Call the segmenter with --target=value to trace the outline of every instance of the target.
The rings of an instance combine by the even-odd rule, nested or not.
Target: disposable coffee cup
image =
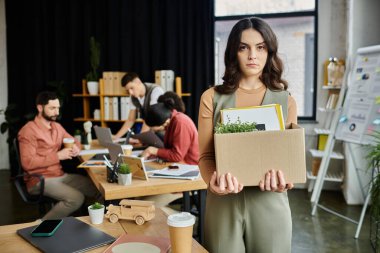
[[[195,217],[186,211],[181,213],[173,214],[168,216],[167,223],[169,225],[169,229],[172,253],[191,253],[192,246],[192,242],[193,226],[195,222]]]
[[[123,145],[121,146],[123,150],[123,154],[126,155],[130,156],[131,154],[132,156],[132,152],[133,146],[128,144],[127,145]]]
[[[72,148],[74,144],[75,143],[73,138],[64,138],[63,141],[64,148]]]

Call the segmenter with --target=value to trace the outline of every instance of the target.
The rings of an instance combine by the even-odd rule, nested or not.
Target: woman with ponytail
[[[177,100],[170,96],[165,96],[166,93],[157,99],[162,102],[160,102],[151,106],[148,111],[144,122],[155,131],[165,130],[164,141],[164,148],[149,147],[143,151],[142,156],[146,158],[150,156],[156,156],[169,162],[181,162],[194,165],[198,164],[199,155],[198,142],[198,133],[195,125],[189,116],[176,110]]]

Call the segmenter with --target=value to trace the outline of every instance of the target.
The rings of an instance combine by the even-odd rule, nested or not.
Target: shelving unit
[[[99,95],[92,95],[88,94],[86,83],[86,80],[82,80],[82,93],[77,93],[72,95],[74,98],[82,99],[83,115],[84,116],[80,117],[74,118],[74,121],[79,122],[83,122],[88,121],[100,123],[101,127],[107,127],[107,123],[118,122],[122,123],[126,120],[104,120],[104,97],[129,97],[129,94],[104,94],[104,83],[103,79],[99,79]],[[100,112],[100,119],[94,119],[90,110],[94,108],[94,104],[98,104],[99,102],[99,106]]]
[[[104,103],[104,97],[129,97],[129,95],[125,93],[126,94],[104,94],[104,80],[99,78],[99,95],[91,95],[88,93],[86,80],[82,80],[82,93],[78,93],[72,94],[73,98],[82,99],[83,116],[74,118],[74,122],[82,122],[89,121],[99,123],[103,127],[108,127],[108,123],[122,123],[126,120],[105,120]],[[181,97],[190,97],[192,93],[182,93],[182,82],[181,77],[176,77],[175,79],[176,93]],[[94,119],[91,111],[95,109],[100,109],[100,119]],[[94,108],[96,104],[100,104],[98,108]]]
[[[337,100],[338,102],[340,92],[342,87],[340,85],[338,86],[328,85],[327,73],[327,69],[328,61],[325,61],[325,70],[324,81],[325,85],[322,86],[322,90],[328,91],[328,99],[325,107],[319,107],[318,110],[325,115],[325,119],[322,125],[322,128],[315,128],[314,132],[319,141],[322,139],[321,136],[324,135],[326,140],[331,133],[330,129],[332,120],[335,114],[340,112],[336,108]],[[308,191],[310,192],[313,190],[319,168],[322,157],[323,158],[325,151],[316,149],[310,149],[309,151],[313,160],[312,161],[312,167],[307,171],[308,187]],[[343,168],[340,172],[330,172],[325,175],[324,181],[342,183],[344,179]],[[340,152],[334,150],[331,154],[331,159],[340,160],[344,160],[344,155]],[[334,96],[335,101],[328,101],[333,98],[330,96]]]

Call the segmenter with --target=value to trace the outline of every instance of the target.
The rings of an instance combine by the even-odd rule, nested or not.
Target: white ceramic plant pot
[[[128,174],[118,174],[118,184],[121,185],[130,185],[132,182],[132,174],[130,173]]]
[[[88,210],[90,218],[92,224],[99,224],[103,223],[104,213],[105,208],[104,207],[100,209],[91,209],[91,205],[90,207],[89,205]]]
[[[90,95],[97,95],[99,91],[99,82],[95,81],[88,81],[87,84],[88,91]]]

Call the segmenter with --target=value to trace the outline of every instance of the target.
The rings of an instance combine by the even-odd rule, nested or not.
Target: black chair
[[[20,157],[18,141],[16,137],[13,141],[13,145],[15,152],[17,160],[17,171],[15,176],[11,178],[16,188],[24,202],[30,204],[39,205],[39,211],[41,218],[47,211],[46,206],[49,206],[49,209],[55,204],[56,200],[50,198],[43,195],[45,182],[44,177],[40,174],[32,174],[25,172],[22,168]],[[35,177],[39,179],[40,183],[40,192],[36,195],[28,193],[24,178],[27,177]]]

